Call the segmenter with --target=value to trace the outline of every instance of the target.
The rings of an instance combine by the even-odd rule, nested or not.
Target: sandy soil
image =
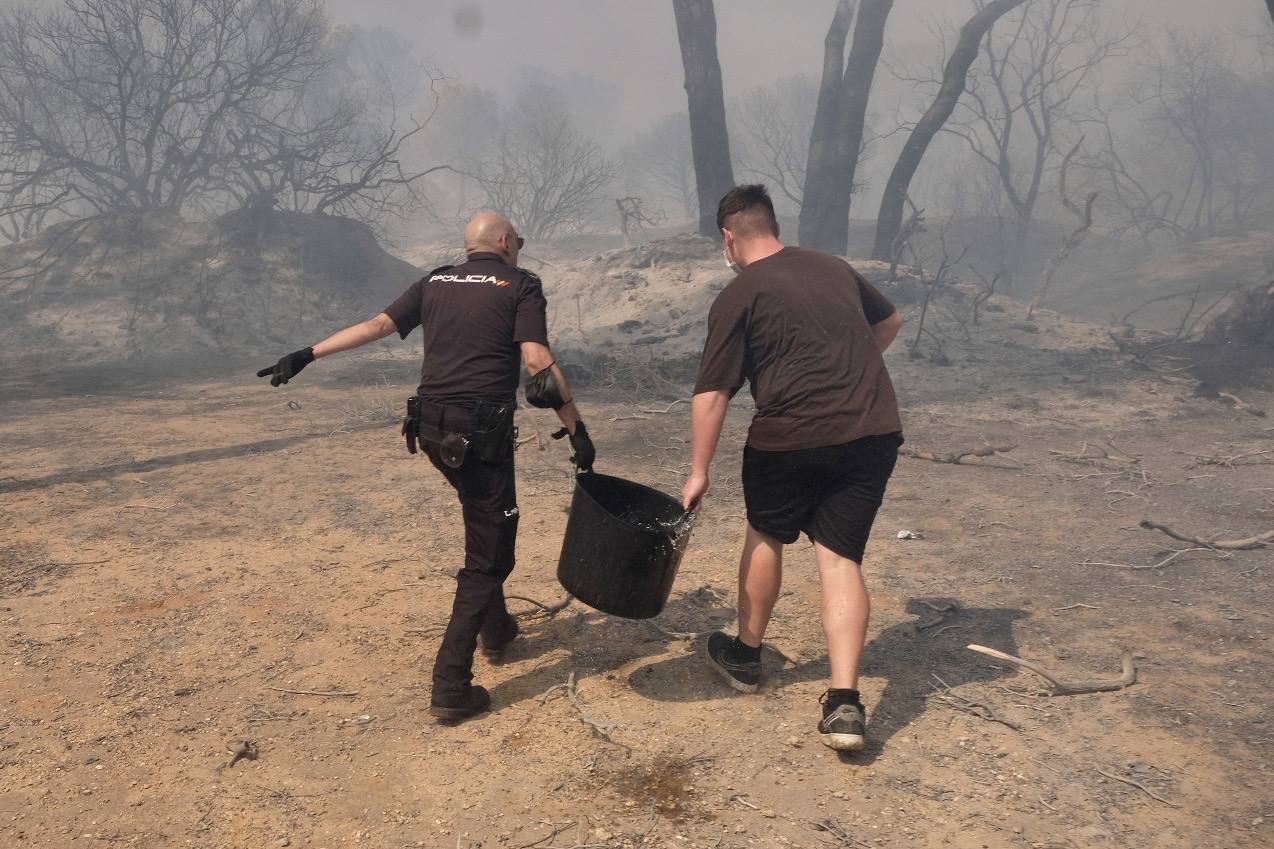
[[[1156,569],[1176,542],[1136,525],[1145,516],[1200,535],[1242,536],[1274,528],[1274,420],[1192,396],[1186,383],[1138,369],[1103,347],[1101,330],[1045,317],[1035,329],[1008,318],[948,347],[951,368],[890,353],[911,447],[931,451],[1015,446],[974,466],[902,459],[866,562],[875,604],[862,688],[870,707],[870,749],[843,759],[820,745],[813,731],[827,672],[810,548],[792,546],[761,693],[738,697],[710,674],[701,657],[702,634],[732,623],[734,566],[743,520],[737,466],[749,412],[738,402],[727,427],[710,503],[697,528],[666,612],[652,624],[610,618],[574,604],[550,618],[521,601],[524,635],[501,666],[477,661],[477,680],[492,689],[497,711],[480,720],[448,727],[427,718],[428,675],[463,541],[455,498],[424,460],[404,453],[392,417],[415,381],[415,346],[385,347],[316,366],[279,392],[247,376],[166,384],[105,372],[76,386],[5,382],[0,424],[0,847],[772,847],[1266,847],[1274,843],[1270,550],[1187,553]],[[599,469],[676,491],[688,460],[686,404],[661,412],[676,395],[637,397],[580,391],[600,453]],[[522,531],[510,592],[548,603],[562,595],[553,576],[571,485],[564,446],[526,444],[518,457]],[[1118,677],[1122,650],[1136,652],[1139,683],[1118,692],[1055,698],[1038,695],[1039,680],[963,648],[969,642],[992,646],[1076,677]],[[548,434],[550,415],[523,410],[522,434]],[[230,745],[246,739],[259,756],[230,765]],[[1247,404],[1274,410],[1274,397],[1252,393]],[[559,687],[574,675],[576,701]]]

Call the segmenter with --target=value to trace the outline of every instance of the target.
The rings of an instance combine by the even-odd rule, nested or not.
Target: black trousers
[[[482,461],[470,453],[458,469],[443,464],[436,445],[425,443],[425,454],[456,491],[461,504],[465,531],[465,561],[457,576],[457,585],[450,618],[436,658],[433,673],[433,701],[442,702],[463,696],[472,681],[472,662],[479,633],[487,643],[502,643],[511,621],[504,599],[503,583],[514,568],[516,536],[519,517],[516,496],[513,455],[496,462]]]

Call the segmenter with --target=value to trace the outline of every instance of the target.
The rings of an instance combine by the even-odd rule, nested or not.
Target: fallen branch
[[[1195,536],[1179,532],[1167,526],[1149,519],[1144,519],[1139,522],[1139,526],[1146,529],[1159,531],[1174,539],[1204,548],[1216,551],[1226,551],[1249,550],[1274,545],[1274,530],[1243,539],[1221,540],[1205,540]]]
[[[1002,456],[1008,452],[1013,450],[1018,446],[1010,444],[1002,446],[986,445],[978,448],[944,453],[930,452],[904,446],[899,449],[899,455],[944,464],[971,465],[988,465],[979,463],[970,463],[965,461],[972,458],[985,458],[995,456],[1012,464],[1007,466],[997,466],[1003,468],[1023,468],[1018,464]]]
[[[1121,659],[1123,670],[1121,678],[1113,680],[1081,680],[1069,681],[1033,662],[980,645],[969,644],[968,649],[997,659],[1018,668],[1032,672],[1048,681],[1053,690],[1048,694],[1054,696],[1113,691],[1123,689],[1137,682],[1137,671],[1131,652],[1125,651]]]
[[[548,604],[529,597],[518,595],[506,595],[506,601],[515,600],[526,602],[532,605],[545,615],[551,618],[569,606],[574,599],[572,595],[568,593],[563,598],[556,602]]]
[[[1105,777],[1134,787],[1140,790],[1155,800],[1174,808],[1178,808],[1182,807],[1180,803],[1173,802],[1158,795],[1143,784],[1134,780],[1116,775],[1097,767],[1097,772]]]

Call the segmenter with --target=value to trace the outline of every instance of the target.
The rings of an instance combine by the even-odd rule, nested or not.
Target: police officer
[[[422,326],[424,354],[418,395],[409,400],[404,432],[410,452],[419,448],[459,494],[465,529],[465,563],[459,572],[451,615],[435,661],[430,713],[443,720],[461,720],[487,711],[491,702],[486,688],[472,684],[472,659],[480,638],[484,653],[496,660],[518,633],[516,621],[507,611],[502,584],[513,569],[518,517],[514,475],[515,432],[513,422],[520,359],[527,365],[526,396],[531,405],[555,410],[563,426],[553,437],[569,437],[577,469],[591,470],[596,453],[562,372],[554,360],[547,340],[546,303],[539,278],[515,265],[524,242],[507,218],[489,211],[475,216],[465,228],[466,263],[438,268],[412,285],[380,315],[339,331],[311,347],[291,353],[257,374],[279,387],[314,360],[398,333],[404,339],[416,326]]]

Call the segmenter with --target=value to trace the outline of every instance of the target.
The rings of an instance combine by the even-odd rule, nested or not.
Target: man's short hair
[[[760,184],[739,185],[728,192],[719,202],[717,214],[717,229],[728,229],[738,237],[747,238],[767,234],[778,238],[779,228],[772,201],[765,187]]]

